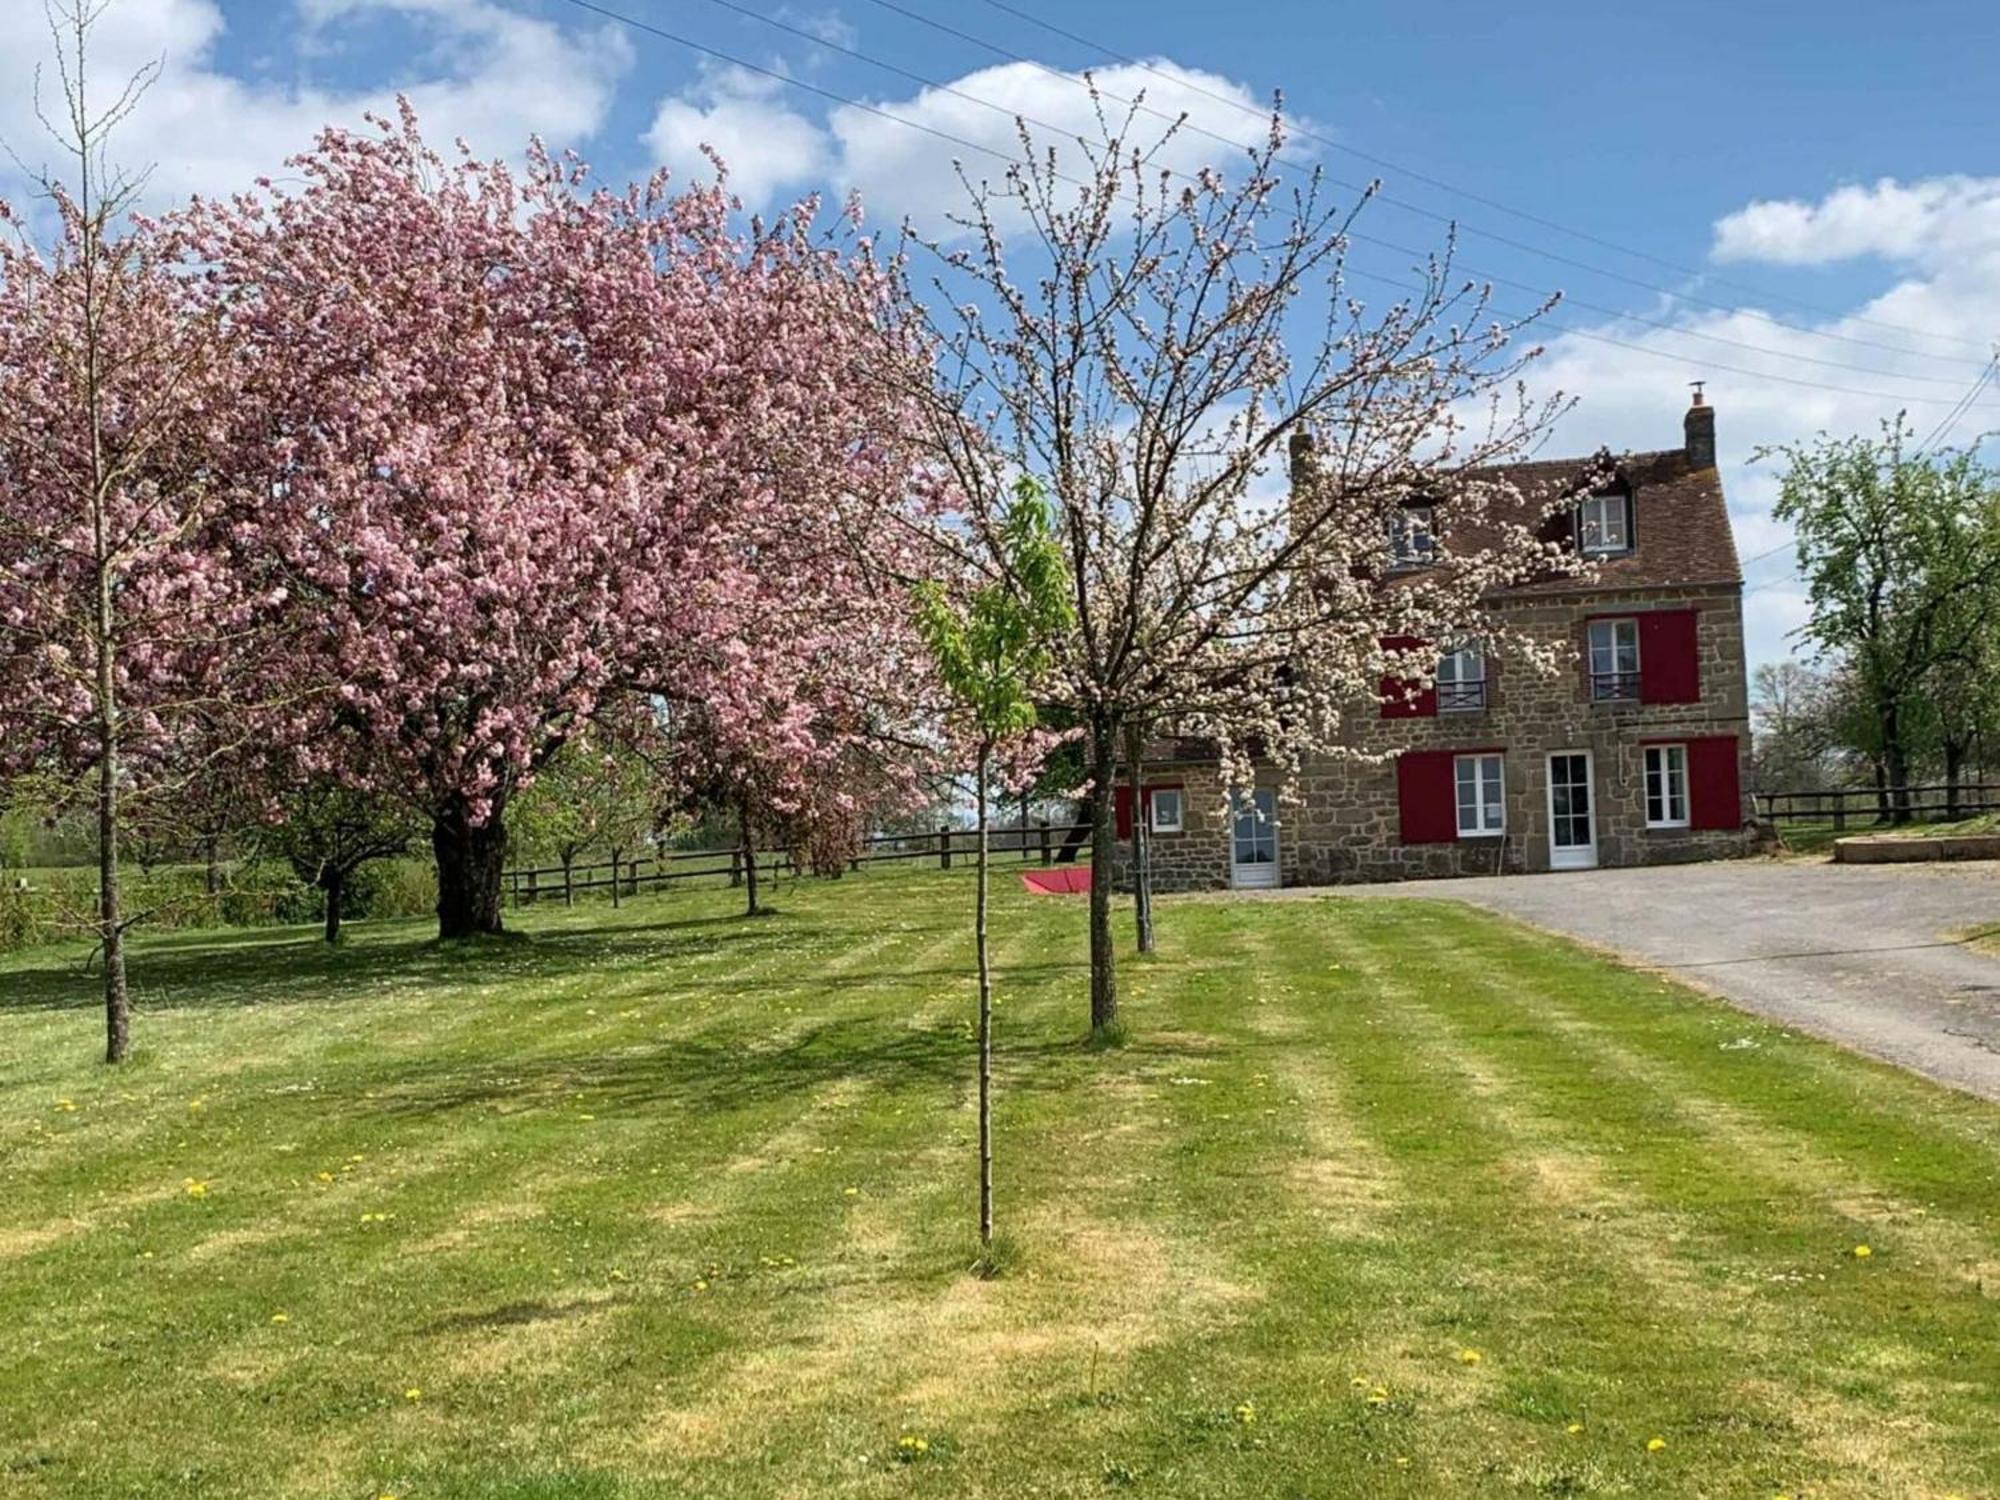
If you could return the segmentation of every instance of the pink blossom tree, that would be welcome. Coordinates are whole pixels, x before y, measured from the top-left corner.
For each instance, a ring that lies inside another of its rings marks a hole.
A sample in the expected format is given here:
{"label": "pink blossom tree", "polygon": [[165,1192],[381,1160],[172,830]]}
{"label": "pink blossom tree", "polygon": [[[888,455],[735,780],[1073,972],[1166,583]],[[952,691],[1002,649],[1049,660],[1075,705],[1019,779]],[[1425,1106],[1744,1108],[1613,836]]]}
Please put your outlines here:
{"label": "pink blossom tree", "polygon": [[73,165],[69,177],[44,181],[53,227],[38,246],[38,223],[0,202],[0,780],[42,770],[65,795],[94,799],[99,882],[91,930],[103,957],[107,1061],[123,1060],[131,1045],[124,937],[131,920],[120,885],[120,837],[132,797],[157,789],[164,767],[189,767],[188,744],[204,743],[233,688],[229,679],[256,595],[249,577],[220,567],[214,534],[232,494],[226,423],[241,373],[211,291],[179,272],[184,246],[174,229],[128,218],[139,184],[110,167],[106,139],[151,79],[143,73],[106,107],[87,90],[86,48],[98,6],[52,6],[63,95],[52,126]]}
{"label": "pink blossom tree", "polygon": [[726,650],[746,598],[780,589],[757,552],[758,532],[821,503],[815,523],[831,536],[903,486],[907,421],[853,371],[857,357],[880,357],[885,281],[868,258],[813,239],[810,206],[742,234],[720,184],[668,194],[664,179],[620,192],[590,188],[580,164],[533,149],[525,172],[427,149],[407,109],[363,135],[331,130],[293,168],[307,186],[197,206],[188,219],[256,359],[247,401],[281,478],[267,504],[236,531],[241,554],[277,556],[293,579],[298,659],[337,688],[287,727],[308,762],[408,800],[427,816],[438,869],[441,936],[497,932],[507,802],[558,749],[625,692],[701,703],[730,732],[767,703],[765,660]]}

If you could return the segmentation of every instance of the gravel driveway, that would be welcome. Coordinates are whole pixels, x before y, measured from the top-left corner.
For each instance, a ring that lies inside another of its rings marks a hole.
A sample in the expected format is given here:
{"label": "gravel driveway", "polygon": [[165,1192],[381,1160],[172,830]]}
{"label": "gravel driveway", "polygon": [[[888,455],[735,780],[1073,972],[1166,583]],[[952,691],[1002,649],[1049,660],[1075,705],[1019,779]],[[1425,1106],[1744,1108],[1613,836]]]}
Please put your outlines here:
{"label": "gravel driveway", "polygon": [[1422,881],[1341,889],[1341,895],[1462,899],[1623,953],[1717,991],[1744,1008],[1828,1038],[1962,1089],[2000,1100],[2000,962],[1955,940],[1969,929],[2000,926],[2000,871],[1990,866],[1838,866],[1825,862],[1760,860],[1524,876]]}

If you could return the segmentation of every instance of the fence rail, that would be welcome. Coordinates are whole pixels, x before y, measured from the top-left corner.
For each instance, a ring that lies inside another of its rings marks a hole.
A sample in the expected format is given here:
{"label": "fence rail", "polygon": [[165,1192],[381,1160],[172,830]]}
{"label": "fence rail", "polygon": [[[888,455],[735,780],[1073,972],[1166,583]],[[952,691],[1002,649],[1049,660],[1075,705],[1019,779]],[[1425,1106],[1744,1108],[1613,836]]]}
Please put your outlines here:
{"label": "fence rail", "polygon": [[1889,821],[1905,813],[1908,821],[1935,821],[2000,810],[2000,783],[1961,783],[1954,789],[1943,783],[1883,789],[1871,787],[1816,790],[1788,790],[1752,794],[1763,820],[1773,823],[1788,821],[1830,822],[1837,831],[1851,823]]}
{"label": "fence rail", "polygon": [[[503,890],[516,906],[552,899],[571,903],[580,894],[609,891],[614,901],[643,890],[667,888],[677,881],[724,877],[730,885],[742,885],[747,873],[745,851],[740,848],[658,851],[635,857],[514,868],[503,871]],[[944,870],[976,853],[977,831],[943,826],[935,831],[867,836],[847,867],[915,861],[936,861]],[[1022,862],[1038,861],[1043,867],[1072,860],[1089,831],[1089,824],[1040,824],[989,829],[989,852],[996,857],[1015,856]],[[759,875],[796,874],[789,850],[760,848],[755,855]]]}

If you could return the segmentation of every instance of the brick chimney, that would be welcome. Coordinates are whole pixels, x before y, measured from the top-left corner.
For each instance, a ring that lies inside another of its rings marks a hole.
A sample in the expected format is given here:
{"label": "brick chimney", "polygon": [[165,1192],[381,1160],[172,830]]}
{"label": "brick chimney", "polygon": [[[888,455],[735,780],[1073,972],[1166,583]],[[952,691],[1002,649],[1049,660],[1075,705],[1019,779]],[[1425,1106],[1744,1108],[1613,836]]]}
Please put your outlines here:
{"label": "brick chimney", "polygon": [[1705,404],[1701,382],[1692,382],[1693,390],[1691,405],[1684,418],[1685,450],[1688,461],[1696,468],[1711,468],[1716,466],[1716,440],[1714,408]]}

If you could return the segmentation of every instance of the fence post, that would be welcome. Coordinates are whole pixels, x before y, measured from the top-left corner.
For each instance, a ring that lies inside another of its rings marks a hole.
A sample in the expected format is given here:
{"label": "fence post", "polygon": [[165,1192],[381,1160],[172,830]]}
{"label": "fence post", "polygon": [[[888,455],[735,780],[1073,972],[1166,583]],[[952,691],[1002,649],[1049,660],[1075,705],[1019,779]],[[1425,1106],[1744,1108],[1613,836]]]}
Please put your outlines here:
{"label": "fence post", "polygon": [[939,833],[940,867],[948,871],[951,867],[952,854],[951,845],[951,829],[949,825],[942,826]]}
{"label": "fence post", "polygon": [[614,849],[611,856],[610,864],[611,874],[610,886],[614,909],[620,908],[621,902],[620,865],[620,855]]}
{"label": "fence post", "polygon": [[1043,867],[1050,867],[1052,863],[1052,853],[1049,820],[1045,817],[1039,820],[1039,836],[1040,862]]}
{"label": "fence post", "polygon": [[1846,794],[1845,790],[1835,793],[1833,819],[1833,826],[1836,833],[1844,831],[1846,824]]}
{"label": "fence post", "polygon": [[741,848],[740,847],[730,849],[730,887],[735,888],[742,886],[744,875]]}

